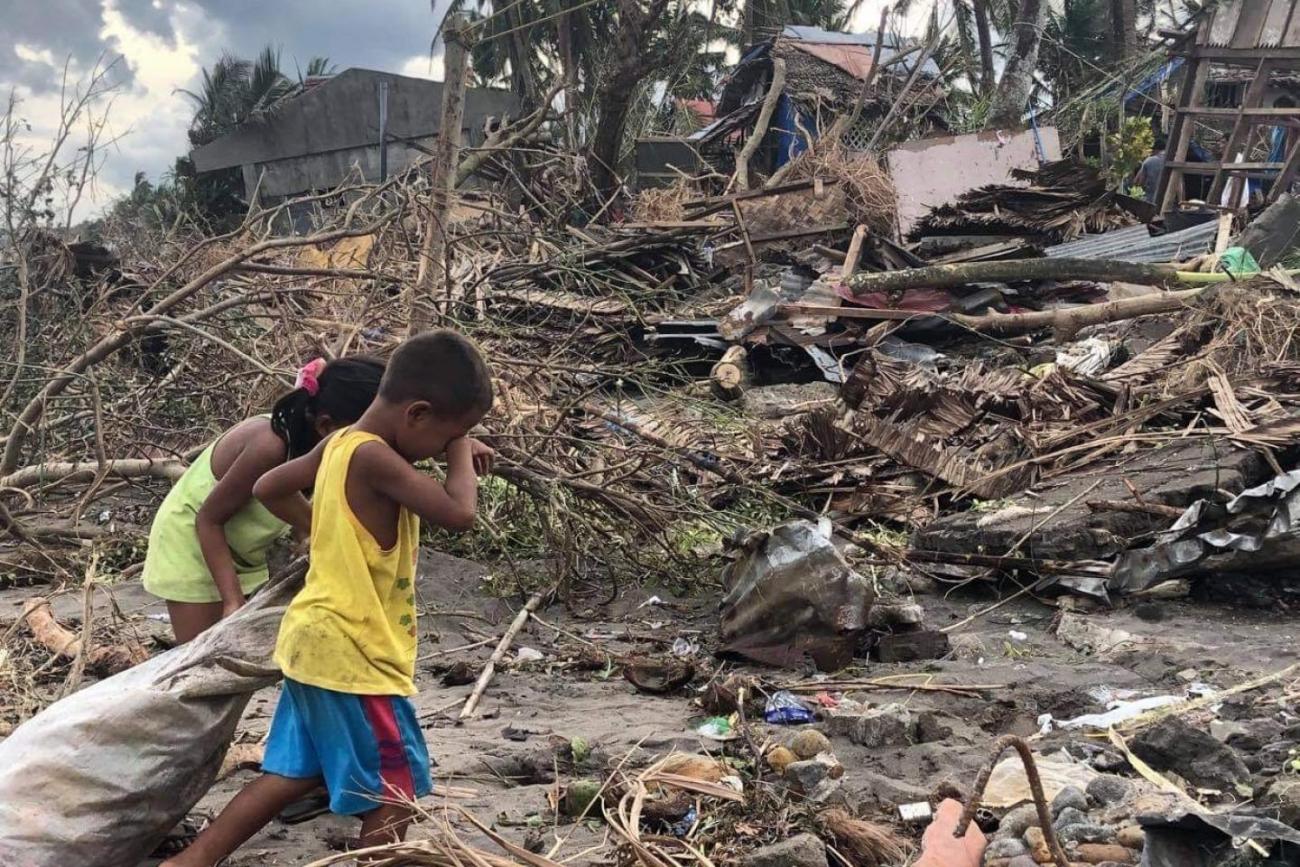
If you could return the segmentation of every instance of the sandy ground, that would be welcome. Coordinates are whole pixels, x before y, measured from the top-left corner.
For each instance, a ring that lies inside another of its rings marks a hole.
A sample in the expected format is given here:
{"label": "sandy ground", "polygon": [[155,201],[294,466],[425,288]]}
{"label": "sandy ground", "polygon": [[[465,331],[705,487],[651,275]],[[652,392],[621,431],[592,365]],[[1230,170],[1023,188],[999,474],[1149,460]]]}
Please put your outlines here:
{"label": "sandy ground", "polygon": [[[543,661],[501,671],[490,687],[478,717],[460,726],[452,721],[470,686],[443,687],[440,669],[463,658],[475,674],[492,646],[451,653],[441,652],[497,636],[514,615],[517,601],[493,599],[481,592],[484,568],[437,554],[426,556],[420,584],[423,609],[418,706],[440,785],[458,790],[450,802],[471,812],[516,842],[539,837],[548,850],[559,837],[569,836],[560,857],[576,855],[602,839],[600,827],[554,825],[547,794],[570,776],[556,760],[556,746],[583,737],[601,757],[641,764],[672,750],[716,751],[719,746],[692,731],[703,715],[688,691],[664,698],[640,694],[614,670],[577,669],[568,663],[582,656],[664,653],[678,636],[702,644],[706,659],[715,623],[713,591],[682,602],[651,588],[628,588],[610,605],[580,600],[554,605],[541,616],[555,629],[530,622],[516,643],[543,653]],[[1087,614],[1088,622],[1133,634],[1123,649],[1100,657],[1079,652],[1049,631],[1058,609],[1029,600],[1002,607],[959,632],[949,659],[894,666],[859,662],[854,677],[925,671],[944,682],[999,685],[981,699],[896,690],[863,695],[874,704],[903,703],[914,712],[932,711],[936,741],[870,750],[834,736],[833,749],[847,770],[844,792],[849,804],[888,817],[898,803],[925,799],[941,782],[969,783],[998,734],[1034,735],[1040,713],[1061,719],[1103,709],[1089,689],[1100,685],[1137,690],[1144,695],[1183,691],[1192,678],[1224,688],[1297,662],[1300,619],[1282,610],[1241,609],[1188,602],[1160,602],[1160,621],[1146,621],[1125,610]],[[292,827],[274,822],[228,862],[233,865],[304,865],[338,850],[357,829],[356,821],[326,815]],[[989,597],[967,594],[957,597],[920,596],[930,626],[943,627],[988,604]],[[158,606],[134,583],[115,588],[116,604],[145,631],[165,631]],[[269,724],[278,690],[268,689],[254,697],[242,723],[239,740],[258,741]],[[241,770],[216,785],[194,810],[201,815],[218,810],[255,772]],[[30,589],[0,592],[0,627],[11,620]],[[80,599],[68,596],[56,600],[55,613],[69,622],[80,617]],[[765,671],[771,679],[800,680],[812,673]],[[574,863],[606,863],[592,853]],[[427,805],[434,808],[449,801],[433,795]],[[1008,638],[1011,630],[1027,635],[1023,642]],[[656,593],[669,604],[646,604]]]}

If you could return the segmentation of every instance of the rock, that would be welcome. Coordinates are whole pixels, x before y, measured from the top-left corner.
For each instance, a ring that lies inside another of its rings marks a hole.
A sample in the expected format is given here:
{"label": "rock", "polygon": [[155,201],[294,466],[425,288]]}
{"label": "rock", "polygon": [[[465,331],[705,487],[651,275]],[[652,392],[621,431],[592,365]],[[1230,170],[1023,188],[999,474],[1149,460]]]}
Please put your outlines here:
{"label": "rock", "polygon": [[814,803],[822,803],[831,796],[841,785],[844,772],[843,766],[830,753],[823,753],[811,760],[799,761],[788,764],[783,775],[793,789]]}
{"label": "rock", "polygon": [[850,730],[849,737],[852,742],[867,748],[877,748],[891,746],[907,746],[913,744],[915,724],[910,712],[894,704],[859,716]]}
{"label": "rock", "polygon": [[1057,832],[1058,839],[1064,844],[1069,843],[1112,843],[1116,837],[1113,829],[1106,826],[1091,822],[1063,826]]}
{"label": "rock", "polygon": [[1054,862],[1042,829],[1037,827],[1029,827],[1024,834],[1024,842],[1029,847],[1031,856],[1035,862],[1045,864]]}
{"label": "rock", "polygon": [[741,860],[742,867],[828,867],[825,845],[816,835],[804,833],[769,846],[762,847],[744,856]]}
{"label": "rock", "polygon": [[1090,801],[1101,806],[1110,806],[1120,804],[1126,801],[1133,792],[1133,784],[1124,778],[1113,775],[1105,774],[1095,778],[1087,784],[1086,795]]}
{"label": "rock", "polygon": [[1157,770],[1175,772],[1195,786],[1230,792],[1249,780],[1250,772],[1237,755],[1207,732],[1193,727],[1178,717],[1170,717],[1141,731],[1132,741],[1130,747],[1134,754]]}
{"label": "rock", "polygon": [[900,663],[921,661],[940,658],[949,652],[950,646],[947,634],[936,630],[918,630],[911,632],[890,634],[881,638],[872,651],[873,656],[881,663]]}
{"label": "rock", "polygon": [[1300,825],[1300,780],[1293,776],[1286,776],[1273,781],[1260,800],[1260,804],[1276,815],[1278,820],[1294,827]]}
{"label": "rock", "polygon": [[1065,809],[1072,808],[1081,812],[1086,812],[1088,808],[1088,802],[1084,791],[1075,786],[1066,786],[1060,790],[1058,794],[1053,799],[1050,806],[1052,815],[1054,819],[1059,817]]}
{"label": "rock", "polygon": [[1011,859],[1008,863],[1006,867],[1038,867],[1037,862],[1029,855],[1022,855]]}
{"label": "rock", "polygon": [[1223,739],[1228,746],[1236,750],[1251,753],[1258,752],[1266,745],[1284,738],[1284,726],[1276,720],[1268,718],[1261,718],[1244,723],[1244,731],[1237,733],[1232,733]]}
{"label": "rock", "polygon": [[1120,828],[1116,834],[1116,841],[1118,844],[1134,850],[1142,850],[1145,845],[1145,832],[1139,825],[1131,825]]}
{"label": "rock", "polygon": [[1090,864],[1100,864],[1110,862],[1118,864],[1132,864],[1137,863],[1136,853],[1125,847],[1115,844],[1084,843],[1079,845],[1075,851],[1071,853],[1071,857],[1078,861]]}
{"label": "rock", "polygon": [[920,626],[924,620],[924,608],[915,602],[883,601],[878,599],[867,614],[867,623],[869,627],[884,630],[894,626]]}
{"label": "rock", "polygon": [[1243,723],[1218,720],[1216,719],[1210,723],[1210,734],[1221,742],[1227,744],[1231,737],[1246,735],[1247,729]]}
{"label": "rock", "polygon": [[940,715],[932,711],[922,711],[917,716],[915,738],[917,743],[930,743],[942,741],[952,736],[953,729],[943,723]]}
{"label": "rock", "polygon": [[1061,810],[1054,820],[1053,825],[1057,830],[1074,825],[1086,824],[1090,821],[1086,813],[1081,810],[1071,806],[1068,806]]}
{"label": "rock", "polygon": [[831,747],[829,739],[821,732],[815,729],[804,729],[794,736],[789,745],[790,749],[798,759],[805,760],[811,759],[821,753],[830,751]]}
{"label": "rock", "polygon": [[1017,856],[1029,854],[1029,848],[1022,840],[1011,837],[1001,837],[993,840],[985,851],[986,858],[991,859],[997,858],[1010,859]]}
{"label": "rock", "polygon": [[1028,828],[1037,826],[1039,821],[1036,806],[1030,802],[1014,808],[1003,816],[996,837],[1007,837],[1022,838]]}
{"label": "rock", "polygon": [[1094,769],[1104,774],[1112,774],[1129,769],[1129,763],[1125,756],[1117,751],[1103,750],[1093,756],[1089,762]]}

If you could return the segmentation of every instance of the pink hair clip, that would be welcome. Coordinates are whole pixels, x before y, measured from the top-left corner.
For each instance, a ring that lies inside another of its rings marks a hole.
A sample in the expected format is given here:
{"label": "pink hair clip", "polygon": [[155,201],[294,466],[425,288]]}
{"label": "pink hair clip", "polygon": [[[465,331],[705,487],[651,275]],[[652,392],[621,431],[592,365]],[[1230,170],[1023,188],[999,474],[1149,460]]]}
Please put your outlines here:
{"label": "pink hair clip", "polygon": [[319,376],[326,366],[327,362],[322,358],[316,358],[303,366],[298,372],[294,385],[295,389],[304,389],[312,398],[319,393]]}

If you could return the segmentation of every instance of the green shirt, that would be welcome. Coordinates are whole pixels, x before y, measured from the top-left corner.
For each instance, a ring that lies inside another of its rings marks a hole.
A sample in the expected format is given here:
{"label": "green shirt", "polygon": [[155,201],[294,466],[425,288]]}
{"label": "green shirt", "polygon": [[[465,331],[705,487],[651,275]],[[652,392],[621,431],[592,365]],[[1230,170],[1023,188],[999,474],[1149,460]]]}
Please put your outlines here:
{"label": "green shirt", "polygon": [[[217,483],[211,465],[214,441],[186,471],[167,495],[153,520],[143,573],[143,585],[150,593],[170,601],[192,603],[220,602],[221,596],[203,557],[196,530],[197,513]],[[257,500],[250,498],[249,502],[226,522],[224,530],[243,592],[247,595],[268,580],[267,555],[272,544],[288,531],[288,525],[276,517]]]}

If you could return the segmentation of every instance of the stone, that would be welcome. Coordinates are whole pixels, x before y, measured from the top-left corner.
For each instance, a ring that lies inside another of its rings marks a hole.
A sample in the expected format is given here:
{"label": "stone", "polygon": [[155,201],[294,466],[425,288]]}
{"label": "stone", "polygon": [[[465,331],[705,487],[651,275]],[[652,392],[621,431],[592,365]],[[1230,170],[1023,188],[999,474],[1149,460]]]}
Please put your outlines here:
{"label": "stone", "polygon": [[743,856],[740,863],[745,867],[828,867],[825,844],[815,835],[804,833],[772,845],[763,847]]}
{"label": "stone", "polygon": [[1286,775],[1273,781],[1259,801],[1265,807],[1280,821],[1294,827],[1300,825],[1300,780],[1293,775]]}
{"label": "stone", "polygon": [[910,712],[900,707],[891,705],[859,716],[850,730],[849,737],[853,743],[868,748],[911,745],[914,740],[915,723]]}
{"label": "stone", "polygon": [[883,601],[878,599],[873,605],[867,615],[867,625],[872,628],[884,630],[894,626],[915,627],[920,626],[924,620],[924,608],[915,602],[890,601]]}
{"label": "stone", "polygon": [[1029,848],[1033,860],[1039,863],[1053,863],[1053,859],[1044,834],[1040,827],[1029,827],[1024,834],[1024,842]]}
{"label": "stone", "polygon": [[1008,862],[1007,867],[1038,867],[1037,862],[1029,855],[1024,855],[1013,858]]}
{"label": "stone", "polygon": [[1121,845],[1110,844],[1082,843],[1071,854],[1072,858],[1077,861],[1089,864],[1113,863],[1120,864],[1135,864],[1138,860],[1135,852]]}
{"label": "stone", "polygon": [[1119,776],[1107,774],[1103,774],[1090,781],[1086,789],[1086,795],[1091,802],[1101,806],[1110,806],[1124,803],[1131,795],[1134,788],[1131,782]]}
{"label": "stone", "polygon": [[950,650],[950,642],[947,634],[936,630],[919,630],[911,632],[896,633],[883,636],[872,649],[872,654],[877,661],[883,663],[905,663],[936,659],[946,655]]}
{"label": "stone", "polygon": [[1014,808],[1005,814],[1001,820],[996,836],[1022,838],[1028,828],[1037,826],[1039,822],[1037,810],[1034,804],[1028,803]]}
{"label": "stone", "polygon": [[1087,798],[1084,791],[1075,786],[1066,786],[1060,790],[1058,794],[1053,799],[1050,806],[1053,818],[1058,818],[1065,809],[1070,808],[1083,812],[1087,812],[1088,806]]}
{"label": "stone", "polygon": [[1139,825],[1129,825],[1119,829],[1116,834],[1116,842],[1120,845],[1124,846],[1130,849],[1141,850],[1145,847],[1145,832]]}
{"label": "stone", "polygon": [[986,858],[992,859],[997,858],[1009,859],[1021,855],[1029,855],[1029,848],[1022,840],[1011,837],[1000,837],[993,840],[986,849]]}
{"label": "stone", "polygon": [[1109,843],[1115,840],[1115,832],[1113,828],[1091,822],[1063,826],[1057,832],[1058,839],[1064,844],[1069,843]]}
{"label": "stone", "polygon": [[821,803],[827,800],[841,785],[844,772],[843,766],[831,754],[823,753],[810,760],[792,762],[786,766],[784,777],[793,789],[814,803]]}
{"label": "stone", "polygon": [[1210,734],[1218,740],[1226,744],[1229,740],[1235,736],[1241,736],[1247,734],[1247,728],[1243,723],[1219,720],[1215,720],[1210,723]]}
{"label": "stone", "polygon": [[802,730],[791,739],[789,747],[798,759],[809,760],[821,753],[828,752],[831,748],[830,740],[821,732],[812,728]]}
{"label": "stone", "polygon": [[1054,828],[1059,829],[1075,825],[1086,824],[1090,821],[1086,813],[1081,810],[1071,806],[1061,810],[1054,820],[1053,824]]}
{"label": "stone", "polygon": [[1130,769],[1129,764],[1125,756],[1117,751],[1103,750],[1092,756],[1089,762],[1094,769],[1104,774],[1112,774]]}
{"label": "stone", "polygon": [[1238,785],[1246,783],[1250,777],[1249,770],[1235,753],[1207,732],[1192,726],[1179,717],[1170,717],[1143,730],[1133,738],[1130,747],[1134,754],[1157,770],[1175,772],[1194,786],[1233,793]]}
{"label": "stone", "polygon": [[942,722],[942,718],[938,713],[931,711],[923,711],[917,714],[915,737],[917,743],[930,743],[943,741],[952,736],[953,729]]}

